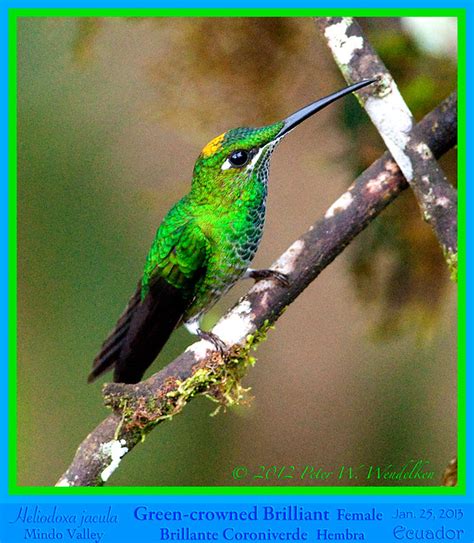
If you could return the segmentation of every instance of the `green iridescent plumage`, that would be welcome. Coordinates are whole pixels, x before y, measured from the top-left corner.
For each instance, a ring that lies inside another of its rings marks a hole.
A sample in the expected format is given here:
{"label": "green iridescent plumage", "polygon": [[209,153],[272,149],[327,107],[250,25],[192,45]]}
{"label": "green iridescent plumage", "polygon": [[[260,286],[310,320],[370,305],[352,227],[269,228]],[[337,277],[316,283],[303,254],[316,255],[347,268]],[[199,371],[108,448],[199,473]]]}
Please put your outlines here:
{"label": "green iridescent plumage", "polygon": [[[168,213],[159,227],[146,261],[143,275],[135,293],[96,358],[89,381],[114,366],[114,381],[137,383],[162,348],[174,328],[184,323],[190,331],[222,348],[222,342],[212,334],[204,332],[199,328],[200,318],[232,285],[248,271],[262,236],[264,223],[269,163],[273,151],[278,142],[298,124],[339,97],[369,83],[361,82],[307,106],[282,121],[260,128],[237,128],[220,135],[204,147],[195,164],[191,189]],[[252,271],[247,275],[257,279],[274,275],[281,280],[282,276],[268,270]]]}
{"label": "green iridescent plumage", "polygon": [[[146,262],[142,284],[142,297],[146,296],[149,282],[158,274],[193,300],[183,317],[185,321],[206,310],[244,273],[256,251],[263,229],[266,193],[267,164],[273,148],[270,144],[284,123],[280,122],[269,126],[257,129],[241,128],[231,130],[224,135],[219,143],[212,147],[212,154],[203,152],[196,161],[191,191],[171,209],[160,226]],[[233,168],[222,170],[221,166],[229,154],[237,150],[250,150],[268,145],[261,154],[252,168],[242,170]],[[266,172],[263,179],[261,173],[263,168]]]}

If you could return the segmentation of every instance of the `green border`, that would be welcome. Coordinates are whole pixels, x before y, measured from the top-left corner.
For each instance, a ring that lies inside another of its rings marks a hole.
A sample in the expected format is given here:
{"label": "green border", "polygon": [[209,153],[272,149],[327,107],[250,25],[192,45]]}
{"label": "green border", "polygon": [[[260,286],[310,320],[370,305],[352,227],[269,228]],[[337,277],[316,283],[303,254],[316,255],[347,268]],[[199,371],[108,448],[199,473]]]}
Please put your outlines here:
{"label": "green border", "polygon": [[[466,9],[423,8],[405,9],[242,9],[207,9],[79,8],[12,8],[8,10],[9,86],[9,141],[8,244],[8,271],[9,281],[8,292],[9,314],[8,335],[9,347],[8,370],[9,374],[8,391],[9,418],[8,423],[8,493],[14,495],[92,496],[117,495],[379,495],[424,495],[449,496],[466,494],[466,335],[466,265],[465,260],[466,238],[465,228],[466,208],[465,192],[466,184],[466,125],[465,121],[466,93]],[[17,464],[16,435],[17,421],[17,375],[16,371],[17,319],[17,129],[16,121],[17,95],[17,18],[22,17],[228,17],[260,17],[264,16],[281,17],[305,17],[316,16],[352,16],[365,17],[410,16],[449,16],[458,18],[458,90],[459,94],[458,153],[459,204],[458,341],[458,444],[459,482],[457,487],[430,486],[370,487],[346,487],[246,487],[218,486],[214,487],[170,486],[61,487],[39,486],[16,486]]]}
{"label": "green border", "polygon": [[8,415],[8,468],[9,490],[13,494],[16,483],[17,463],[17,451],[16,447],[17,439],[16,429],[17,425],[17,370],[16,364],[17,354],[17,114],[17,76],[16,72],[17,54],[17,33],[16,18],[9,14],[8,25],[8,140]]}

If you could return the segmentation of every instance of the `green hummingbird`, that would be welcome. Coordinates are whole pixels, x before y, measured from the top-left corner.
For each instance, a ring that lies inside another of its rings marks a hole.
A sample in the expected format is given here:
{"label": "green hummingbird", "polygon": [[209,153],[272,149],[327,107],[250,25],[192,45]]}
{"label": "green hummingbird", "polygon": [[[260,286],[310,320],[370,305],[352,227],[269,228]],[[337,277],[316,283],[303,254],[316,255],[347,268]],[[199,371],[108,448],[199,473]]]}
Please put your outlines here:
{"label": "green hummingbird", "polygon": [[204,147],[195,164],[190,192],[174,205],[162,221],[146,260],[143,275],[134,294],[95,359],[88,379],[89,383],[113,367],[115,382],[137,383],[161,350],[174,329],[183,324],[191,333],[211,342],[222,353],[227,347],[215,334],[203,331],[200,326],[201,317],[241,278],[265,279],[271,277],[288,287],[288,277],[274,270],[256,270],[249,268],[262,236],[264,223],[270,158],[277,144],[300,123],[336,100],[376,81],[363,80],[308,105],[281,121],[259,128],[234,128],[215,138]]}

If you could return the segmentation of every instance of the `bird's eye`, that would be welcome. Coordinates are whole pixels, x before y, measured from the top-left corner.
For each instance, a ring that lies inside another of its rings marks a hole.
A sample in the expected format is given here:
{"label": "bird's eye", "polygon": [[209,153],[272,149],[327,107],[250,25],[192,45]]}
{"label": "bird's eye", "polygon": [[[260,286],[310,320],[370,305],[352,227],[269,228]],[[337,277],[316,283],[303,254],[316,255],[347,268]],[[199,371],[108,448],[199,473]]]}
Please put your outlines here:
{"label": "bird's eye", "polygon": [[250,157],[250,153],[245,150],[236,150],[229,155],[228,160],[230,162],[231,166],[239,168],[244,166],[248,162]]}

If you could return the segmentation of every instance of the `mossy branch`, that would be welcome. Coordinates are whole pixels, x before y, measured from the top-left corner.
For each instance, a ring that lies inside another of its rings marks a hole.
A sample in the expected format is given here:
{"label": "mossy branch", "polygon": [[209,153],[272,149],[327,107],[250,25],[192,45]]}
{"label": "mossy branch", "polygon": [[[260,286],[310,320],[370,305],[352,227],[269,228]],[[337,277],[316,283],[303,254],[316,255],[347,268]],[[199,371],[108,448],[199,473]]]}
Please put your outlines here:
{"label": "mossy branch", "polygon": [[142,442],[146,434],[158,424],[178,414],[191,399],[198,395],[204,395],[219,405],[212,415],[217,413],[222,408],[239,404],[245,397],[247,390],[242,385],[241,380],[246,374],[249,367],[254,365],[256,360],[251,354],[266,337],[266,332],[270,327],[267,320],[258,332],[248,336],[243,346],[235,345],[224,354],[214,351],[193,366],[189,377],[182,379],[167,376],[159,387],[149,386],[145,388],[139,385],[110,384],[104,385],[104,396],[105,404],[121,415],[121,427],[127,432],[139,432]]}

